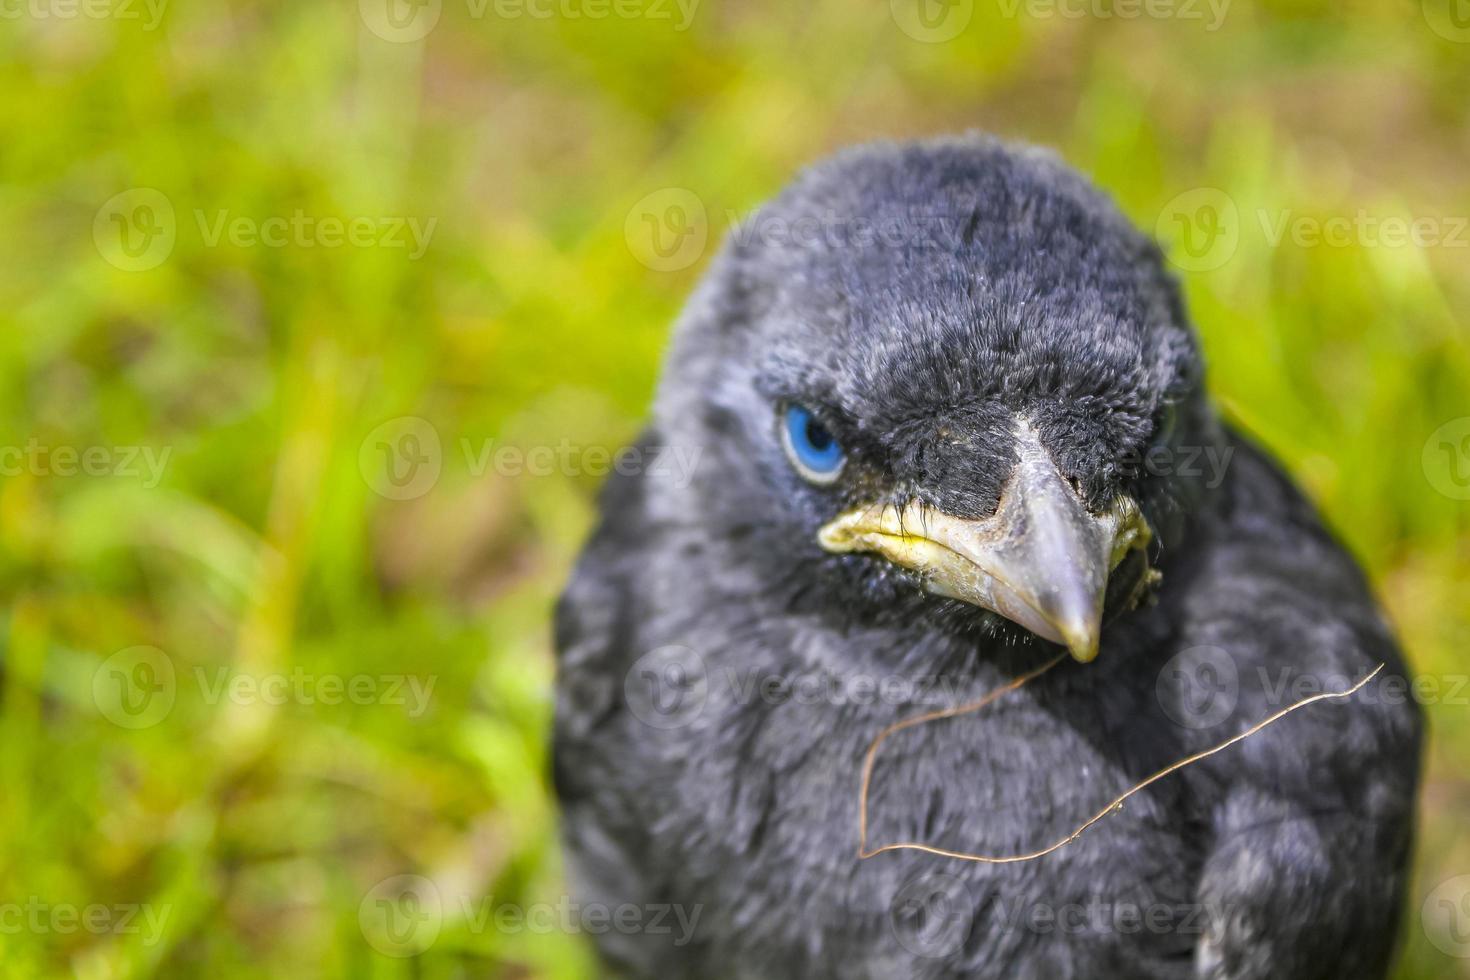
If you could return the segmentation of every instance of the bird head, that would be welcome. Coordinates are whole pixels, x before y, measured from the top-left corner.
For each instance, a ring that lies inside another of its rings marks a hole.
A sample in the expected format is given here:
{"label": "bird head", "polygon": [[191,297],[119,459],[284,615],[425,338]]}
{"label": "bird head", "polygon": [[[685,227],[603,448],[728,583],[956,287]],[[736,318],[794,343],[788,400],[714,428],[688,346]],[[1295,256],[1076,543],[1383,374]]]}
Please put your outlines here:
{"label": "bird head", "polygon": [[662,434],[702,451],[697,477],[673,505],[719,544],[721,566],[799,604],[847,617],[904,618],[942,626],[1016,631],[1064,646],[1081,662],[1097,656],[1105,620],[1138,603],[1156,578],[1159,549],[1176,540],[1202,487],[1191,474],[1149,464],[1160,448],[1218,438],[1203,396],[1198,346],[1158,249],[1085,180],[1050,154],[977,136],[923,143],[864,146],[812,168],[775,200],[736,227],[680,322],[655,414]]}

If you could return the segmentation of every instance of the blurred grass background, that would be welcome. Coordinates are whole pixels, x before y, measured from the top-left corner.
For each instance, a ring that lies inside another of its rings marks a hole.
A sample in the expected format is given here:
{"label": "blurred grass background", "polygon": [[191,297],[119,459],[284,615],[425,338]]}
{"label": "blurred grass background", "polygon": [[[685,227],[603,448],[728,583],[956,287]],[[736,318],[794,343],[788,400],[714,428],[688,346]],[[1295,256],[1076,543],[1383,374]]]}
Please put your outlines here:
{"label": "blurred grass background", "polygon": [[[582,939],[556,931],[478,927],[460,900],[553,904],[562,891],[546,779],[550,606],[591,519],[595,475],[477,466],[484,447],[618,447],[645,411],[670,322],[725,230],[806,162],[848,142],[983,128],[1052,145],[1099,180],[1144,227],[1167,232],[1219,205],[1237,232],[1200,260],[1173,241],[1222,407],[1287,461],[1369,569],[1421,674],[1463,678],[1470,639],[1470,508],[1430,435],[1470,413],[1470,232],[1453,230],[1470,212],[1470,13],[1459,0],[1235,0],[1223,17],[1122,17],[1111,7],[924,0],[927,22],[907,0],[703,0],[692,9],[642,0],[638,16],[536,16],[469,0],[169,3],[115,0],[94,17],[60,0],[26,0],[0,18],[0,446],[107,450],[109,473],[68,476],[59,457],[7,468],[0,487],[0,903],[41,916],[42,928],[0,928],[0,971],[9,976],[591,977],[595,968]],[[1421,914],[1439,883],[1470,872],[1470,690],[1429,707],[1434,731],[1402,978],[1470,977],[1463,939]],[[435,684],[425,711],[398,704],[213,699],[200,678],[297,672],[314,678],[406,675]],[[305,216],[436,222],[421,257],[390,243],[332,246],[304,231],[277,245],[212,234],[221,213],[251,222]],[[415,959],[386,955],[365,926],[375,885],[401,873],[431,878],[445,902],[435,941]],[[1280,222],[1353,216],[1437,220],[1438,245],[1395,247],[1361,231],[1335,246],[1269,233]],[[111,663],[139,681],[137,648],[175,683],[162,709],[133,727],[95,683]],[[439,439],[438,477],[403,492],[372,465],[381,443],[400,444],[421,418]],[[99,903],[167,914],[163,927],[65,929],[53,910]],[[694,233],[696,245],[669,259],[646,232],[645,217]],[[157,483],[123,465],[122,446],[169,453]],[[164,221],[174,241],[121,253],[112,232],[142,235]],[[164,208],[138,212],[139,187],[158,192]]]}

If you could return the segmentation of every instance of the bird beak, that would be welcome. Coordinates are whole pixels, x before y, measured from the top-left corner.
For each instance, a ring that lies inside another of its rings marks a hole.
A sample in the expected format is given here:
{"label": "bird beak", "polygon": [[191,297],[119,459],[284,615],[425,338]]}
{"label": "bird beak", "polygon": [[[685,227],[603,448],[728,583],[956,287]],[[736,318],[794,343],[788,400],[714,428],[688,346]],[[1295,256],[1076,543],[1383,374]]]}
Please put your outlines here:
{"label": "bird beak", "polygon": [[1133,549],[1145,549],[1152,534],[1135,501],[1123,496],[1104,514],[1092,514],[1066,481],[1033,433],[1023,425],[1020,430],[1019,462],[1001,495],[996,514],[980,520],[958,518],[913,500],[904,506],[879,504],[848,511],[821,528],[819,543],[830,552],[873,552],[922,575],[926,590],[994,611],[1044,639],[1064,645],[1078,662],[1091,662],[1098,653],[1109,575]]}

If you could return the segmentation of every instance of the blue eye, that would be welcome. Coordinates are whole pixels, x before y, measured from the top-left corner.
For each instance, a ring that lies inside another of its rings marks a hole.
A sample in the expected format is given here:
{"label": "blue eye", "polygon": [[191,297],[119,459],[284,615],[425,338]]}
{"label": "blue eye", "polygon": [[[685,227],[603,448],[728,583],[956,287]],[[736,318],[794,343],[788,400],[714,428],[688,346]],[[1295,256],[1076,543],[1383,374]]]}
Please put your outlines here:
{"label": "blue eye", "polygon": [[781,424],[783,444],[792,463],[800,474],[811,483],[829,484],[835,481],[844,467],[846,456],[837,440],[809,409],[797,404],[788,404],[785,409]]}

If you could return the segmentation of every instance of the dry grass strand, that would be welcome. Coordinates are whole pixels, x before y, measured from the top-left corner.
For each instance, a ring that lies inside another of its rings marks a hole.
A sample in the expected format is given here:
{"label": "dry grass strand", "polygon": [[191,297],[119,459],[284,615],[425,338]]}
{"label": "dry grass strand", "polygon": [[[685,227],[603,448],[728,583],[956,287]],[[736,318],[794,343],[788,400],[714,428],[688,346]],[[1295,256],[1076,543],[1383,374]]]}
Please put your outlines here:
{"label": "dry grass strand", "polygon": [[1062,654],[1031,672],[1021,675],[999,688],[972,702],[952,708],[934,711],[895,723],[882,730],[870,745],[866,755],[861,777],[858,858],[865,860],[890,851],[912,850],[957,860],[988,864],[1022,863],[1046,856],[1073,842],[1108,815],[1121,809],[1126,800],[1156,782],[1184,768],[1225,750],[1257,733],[1303,707],[1323,700],[1347,698],[1360,690],[1384,669],[1383,663],[1346,690],[1321,693],[1307,697],[1273,714],[1242,732],[1212,747],[1175,762],[1137,783],[1108,804],[1066,836],[1047,847],[1025,854],[1006,856],[988,856],[948,850],[914,842],[892,843],[868,850],[868,801],[872,773],[880,747],[889,736],[908,728],[977,711],[1052,669],[1069,655]]}

